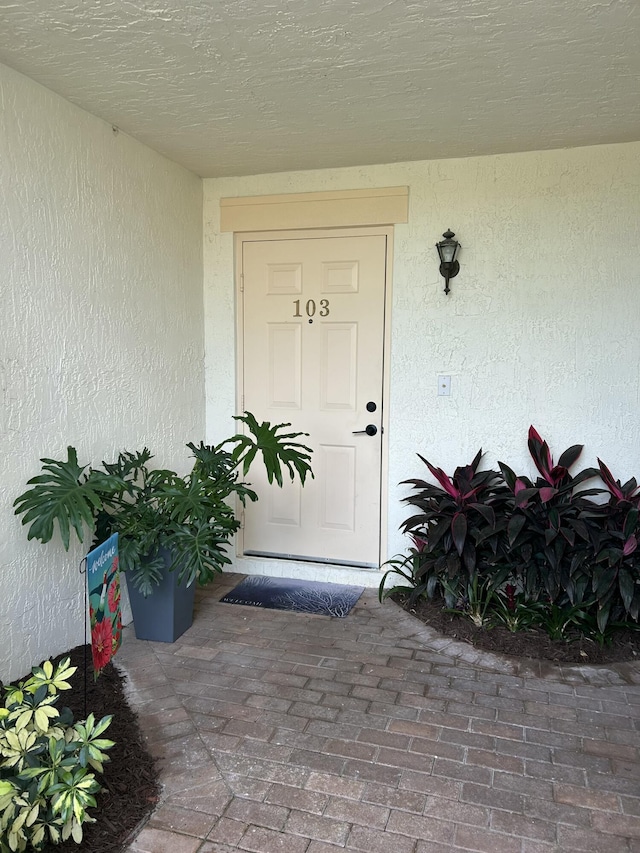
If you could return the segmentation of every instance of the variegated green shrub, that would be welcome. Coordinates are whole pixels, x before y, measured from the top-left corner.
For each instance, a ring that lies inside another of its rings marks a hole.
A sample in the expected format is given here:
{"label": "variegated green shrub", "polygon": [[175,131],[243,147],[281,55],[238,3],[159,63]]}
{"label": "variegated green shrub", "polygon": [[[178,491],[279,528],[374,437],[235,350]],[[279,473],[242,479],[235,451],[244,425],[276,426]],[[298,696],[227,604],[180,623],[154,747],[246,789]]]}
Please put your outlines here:
{"label": "variegated green shrub", "polygon": [[105,752],[115,744],[102,736],[112,719],[109,715],[96,723],[92,713],[84,722],[74,723],[70,709],[57,710],[58,693],[71,688],[68,679],[77,671],[67,657],[55,667],[49,660],[34,668],[31,676],[18,684],[4,687],[4,703],[0,710],[0,853],[21,853],[26,850],[39,850],[48,842],[58,843],[71,837],[78,844],[82,839],[82,823],[95,821],[85,809],[96,806],[94,794],[101,789],[94,772],[103,773],[103,763],[109,760]]}

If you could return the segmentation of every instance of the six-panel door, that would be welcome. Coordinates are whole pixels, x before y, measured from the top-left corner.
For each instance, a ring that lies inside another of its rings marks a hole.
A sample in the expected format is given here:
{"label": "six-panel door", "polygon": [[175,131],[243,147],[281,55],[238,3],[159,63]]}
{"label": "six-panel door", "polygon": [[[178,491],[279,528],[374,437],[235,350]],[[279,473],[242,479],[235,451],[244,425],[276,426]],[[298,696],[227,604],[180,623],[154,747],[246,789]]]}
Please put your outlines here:
{"label": "six-panel door", "polygon": [[385,235],[371,235],[242,241],[243,384],[244,408],[261,420],[292,423],[292,428],[310,433],[306,442],[313,450],[314,478],[303,487],[287,482],[284,488],[270,487],[256,465],[248,477],[261,499],[256,504],[246,503],[243,539],[243,553],[318,560],[347,565],[378,566],[379,557],[381,502],[381,462],[386,244]]}

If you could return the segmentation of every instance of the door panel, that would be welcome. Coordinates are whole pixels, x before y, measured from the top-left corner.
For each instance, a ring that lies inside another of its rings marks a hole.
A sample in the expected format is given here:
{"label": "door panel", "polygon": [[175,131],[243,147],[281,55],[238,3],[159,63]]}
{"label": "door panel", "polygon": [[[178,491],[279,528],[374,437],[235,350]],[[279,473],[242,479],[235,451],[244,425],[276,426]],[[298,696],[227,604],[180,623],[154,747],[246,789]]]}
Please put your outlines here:
{"label": "door panel", "polygon": [[297,325],[288,325],[276,323],[269,323],[267,327],[268,342],[267,346],[268,360],[268,383],[269,393],[267,403],[270,408],[295,409],[301,409],[301,327]]}
{"label": "door panel", "polygon": [[352,446],[340,446],[320,445],[317,451],[317,458],[322,475],[322,479],[319,483],[322,492],[320,526],[324,530],[342,530],[351,533],[355,531],[355,509],[357,489],[356,482],[356,448]]}
{"label": "door panel", "polygon": [[[315,476],[304,488],[287,482],[282,490],[267,485],[265,476],[256,465],[248,477],[261,499],[245,508],[243,553],[307,559],[352,565],[378,566],[380,541],[384,326],[386,258],[386,235],[329,236],[242,241],[243,406],[260,420],[292,423],[292,429],[309,432],[308,445],[314,449],[312,464]],[[377,427],[376,436],[360,433],[369,423]],[[368,402],[376,403],[374,414],[365,409]]]}
{"label": "door panel", "polygon": [[355,410],[357,403],[357,390],[356,386],[357,370],[357,323],[327,323],[321,328],[320,359],[319,371],[321,384],[320,397],[320,408],[325,411],[334,410]]}

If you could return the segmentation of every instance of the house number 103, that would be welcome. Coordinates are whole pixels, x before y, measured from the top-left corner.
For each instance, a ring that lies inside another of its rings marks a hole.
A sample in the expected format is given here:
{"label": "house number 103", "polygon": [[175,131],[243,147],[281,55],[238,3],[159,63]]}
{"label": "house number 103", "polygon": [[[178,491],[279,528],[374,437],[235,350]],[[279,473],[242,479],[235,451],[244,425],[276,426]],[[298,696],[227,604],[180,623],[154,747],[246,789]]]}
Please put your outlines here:
{"label": "house number 103", "polygon": [[[312,318],[316,313],[317,307],[315,300],[309,298],[304,307],[304,311],[307,317]],[[318,315],[321,317],[326,317],[330,315],[329,299],[321,299],[319,302],[319,306]],[[302,317],[301,308],[301,300],[294,300],[295,312],[293,317]]]}

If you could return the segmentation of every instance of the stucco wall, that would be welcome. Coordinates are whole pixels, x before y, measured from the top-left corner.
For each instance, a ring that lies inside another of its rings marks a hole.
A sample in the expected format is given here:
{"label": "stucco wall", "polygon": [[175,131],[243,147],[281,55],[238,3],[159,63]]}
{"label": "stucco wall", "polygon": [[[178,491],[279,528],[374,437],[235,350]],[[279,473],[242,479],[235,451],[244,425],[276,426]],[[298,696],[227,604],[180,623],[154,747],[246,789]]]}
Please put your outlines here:
{"label": "stucco wall", "polygon": [[[416,451],[447,470],[466,462],[482,447],[491,466],[500,458],[522,472],[534,474],[526,446],[527,429],[532,422],[558,454],[573,442],[586,445],[580,464],[594,464],[599,454],[619,477],[640,476],[640,349],[638,326],[640,315],[640,143],[577,149],[204,181],[206,348],[207,352],[207,426],[210,439],[227,434],[234,403],[234,376],[220,355],[234,352],[233,236],[219,233],[220,197],[407,185],[410,193],[409,224],[396,226],[392,308],[388,545],[389,554],[403,550],[404,542],[396,529],[406,513],[398,499],[407,492],[396,485],[401,479],[426,473]],[[434,245],[446,228],[454,230],[462,245],[461,270],[446,298]],[[437,375],[451,375],[451,397],[436,397]],[[287,569],[244,560],[239,568],[283,572]]]}
{"label": "stucco wall", "polygon": [[204,437],[202,285],[202,187],[200,179],[15,72],[0,66],[0,186],[0,254],[3,272],[0,287],[0,434],[4,461],[0,490],[0,679],[18,677],[40,660],[84,641],[83,580],[77,570],[83,548],[65,552],[57,536],[47,547],[26,540],[26,530],[12,514],[11,503],[40,468],[40,456],[65,457],[67,444],[76,445],[81,463],[98,463],[124,449],[152,448],[160,465],[186,467],[188,455],[184,442]]}

